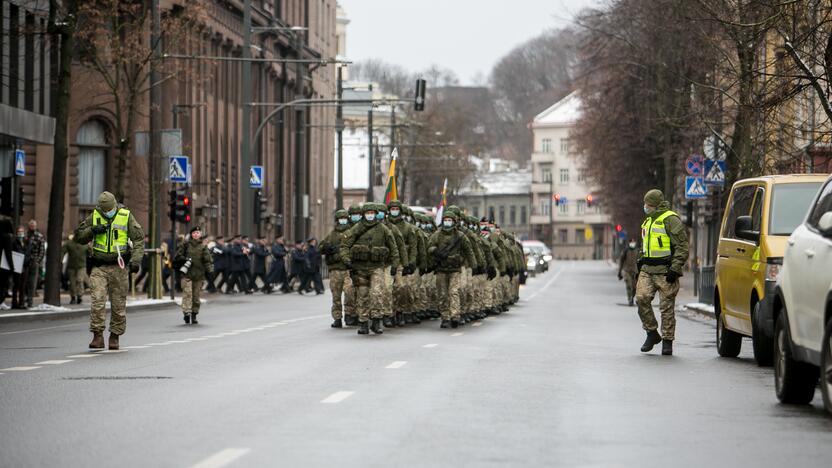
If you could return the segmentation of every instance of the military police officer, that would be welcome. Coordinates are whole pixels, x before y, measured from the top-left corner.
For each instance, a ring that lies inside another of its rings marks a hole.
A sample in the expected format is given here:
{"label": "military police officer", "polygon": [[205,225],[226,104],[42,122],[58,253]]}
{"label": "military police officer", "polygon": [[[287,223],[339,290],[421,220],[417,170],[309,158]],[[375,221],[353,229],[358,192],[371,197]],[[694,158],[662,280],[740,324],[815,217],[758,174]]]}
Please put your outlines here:
{"label": "military police officer", "polygon": [[[654,189],[647,192],[644,198],[644,212],[646,217],[642,225],[642,249],[638,264],[640,268],[636,290],[636,301],[640,318],[647,337],[641,349],[642,352],[649,352],[657,343],[662,342],[662,355],[672,355],[672,345],[675,335],[675,299],[679,289],[678,279],[682,276],[683,265],[687,262],[689,249],[686,229],[679,216],[670,209],[670,205],[660,190]],[[652,301],[658,291],[661,297],[660,306],[662,334],[657,333],[658,326],[652,306]]]}
{"label": "military police officer", "polygon": [[94,336],[88,347],[95,349],[104,349],[103,332],[105,328],[105,306],[109,297],[111,305],[109,348],[115,350],[119,349],[119,337],[126,331],[126,298],[128,287],[128,270],[134,273],[139,271],[144,249],[144,232],[129,210],[118,203],[114,195],[105,191],[98,198],[95,210],[78,227],[75,232],[75,240],[82,245],[92,242],[92,253],[89,261],[92,269],[90,274],[91,296],[90,329]]}
{"label": "military police officer", "polygon": [[184,322],[188,324],[198,324],[198,315],[200,307],[200,294],[206,275],[213,274],[213,258],[207,247],[202,241],[202,233],[200,227],[196,226],[190,230],[189,238],[177,247],[173,262],[174,267],[178,269],[180,274],[183,294],[181,304]]}

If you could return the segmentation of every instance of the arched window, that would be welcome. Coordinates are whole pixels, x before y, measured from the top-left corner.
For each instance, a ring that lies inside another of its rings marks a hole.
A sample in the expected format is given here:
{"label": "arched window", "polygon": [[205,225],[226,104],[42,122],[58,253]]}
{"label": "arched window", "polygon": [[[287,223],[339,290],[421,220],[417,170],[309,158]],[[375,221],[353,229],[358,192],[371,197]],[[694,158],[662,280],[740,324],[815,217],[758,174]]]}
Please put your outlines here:
{"label": "arched window", "polygon": [[104,184],[106,161],[106,154],[108,147],[106,136],[106,127],[97,120],[90,120],[79,128],[76,139],[76,143],[80,150],[78,158],[78,204],[83,205],[95,205],[98,196],[104,189]]}

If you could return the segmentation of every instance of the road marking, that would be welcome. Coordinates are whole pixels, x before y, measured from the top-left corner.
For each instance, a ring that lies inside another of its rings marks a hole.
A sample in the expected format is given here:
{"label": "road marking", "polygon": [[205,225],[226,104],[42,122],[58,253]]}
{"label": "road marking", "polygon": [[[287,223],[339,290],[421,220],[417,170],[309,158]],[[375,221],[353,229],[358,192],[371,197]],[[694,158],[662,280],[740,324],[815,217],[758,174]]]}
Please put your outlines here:
{"label": "road marking", "polygon": [[168,343],[174,343],[178,344],[185,343],[189,343],[189,341],[187,340],[172,340]]}
{"label": "road marking", "polygon": [[0,371],[9,372],[16,372],[33,370],[41,368],[41,366],[20,366],[16,367],[12,367],[3,369],[0,369]]}
{"label": "road marking", "polygon": [[533,294],[524,300],[525,301],[527,302],[532,300],[533,299],[539,294],[548,288],[561,274],[564,270],[564,268],[561,268],[545,285]]}
{"label": "road marking", "polygon": [[134,346],[129,346],[123,348],[125,349],[145,349],[151,347],[148,345],[132,345]]}
{"label": "road marking", "polygon": [[222,450],[192,466],[192,468],[222,468],[232,463],[238,459],[246,455],[251,450],[247,448],[227,448]]}
{"label": "road marking", "polygon": [[161,342],[159,343],[148,343],[147,346],[164,346],[172,344],[169,342]]}
{"label": "road marking", "polygon": [[433,343],[431,344],[429,344],[423,345],[423,348],[432,348],[438,346],[437,344]]}
{"label": "road marking", "polygon": [[478,327],[482,325],[482,322],[477,322],[473,324],[472,323],[472,327]]}
{"label": "road marking", "polygon": [[463,332],[457,332],[450,335],[453,337],[460,336],[464,334]]}
{"label": "road marking", "polygon": [[385,367],[388,369],[397,369],[402,367],[406,365],[407,361],[395,361],[387,366]]}
{"label": "road marking", "polygon": [[194,341],[203,341],[208,340],[208,338],[202,337],[199,337],[195,338],[190,338],[185,341],[191,342]]}
{"label": "road marking", "polygon": [[69,358],[90,358],[98,356],[98,354],[91,353],[89,354],[83,354],[69,355],[65,357]]}
{"label": "road marking", "polygon": [[70,359],[67,360],[49,360],[36,363],[36,365],[58,365],[74,361]]}
{"label": "road marking", "polygon": [[209,339],[213,339],[222,337],[222,335],[206,335],[208,336],[204,336],[201,338]]}
{"label": "road marking", "polygon": [[355,393],[351,391],[340,391],[334,393],[320,402],[324,403],[333,404],[338,403],[348,398]]}
{"label": "road marking", "polygon": [[118,350],[107,349],[109,350],[101,351],[100,354],[110,354],[123,353],[128,351],[125,349],[116,349]]}
{"label": "road marking", "polygon": [[66,325],[54,326],[39,328],[22,330],[16,331],[4,332],[0,332],[0,335],[6,335],[17,334],[47,330],[70,327],[77,327],[77,324],[70,324]]}

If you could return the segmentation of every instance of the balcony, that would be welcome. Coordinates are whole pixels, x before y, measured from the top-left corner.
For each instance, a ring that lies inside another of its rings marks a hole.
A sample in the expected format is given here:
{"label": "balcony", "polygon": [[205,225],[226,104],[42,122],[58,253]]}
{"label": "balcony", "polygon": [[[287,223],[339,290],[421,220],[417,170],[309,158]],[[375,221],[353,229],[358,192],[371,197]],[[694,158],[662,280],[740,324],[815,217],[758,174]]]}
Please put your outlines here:
{"label": "balcony", "polygon": [[532,154],[531,161],[534,163],[554,163],[555,159],[555,153],[551,153],[533,152]]}

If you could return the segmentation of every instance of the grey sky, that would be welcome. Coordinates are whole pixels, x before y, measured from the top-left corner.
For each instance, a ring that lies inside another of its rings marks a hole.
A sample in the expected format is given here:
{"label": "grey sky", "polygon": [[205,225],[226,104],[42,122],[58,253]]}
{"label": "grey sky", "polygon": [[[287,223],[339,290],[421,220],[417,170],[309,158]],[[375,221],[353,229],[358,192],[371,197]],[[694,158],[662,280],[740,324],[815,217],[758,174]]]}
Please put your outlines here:
{"label": "grey sky", "polygon": [[347,56],[354,61],[370,58],[379,58],[392,63],[396,63],[414,71],[423,69],[434,63],[455,70],[463,84],[470,84],[479,73],[487,77],[494,63],[516,45],[551,27],[561,27],[570,23],[572,17],[583,8],[600,4],[599,0],[514,0],[510,1],[486,0],[339,0],[351,22],[347,30]]}

